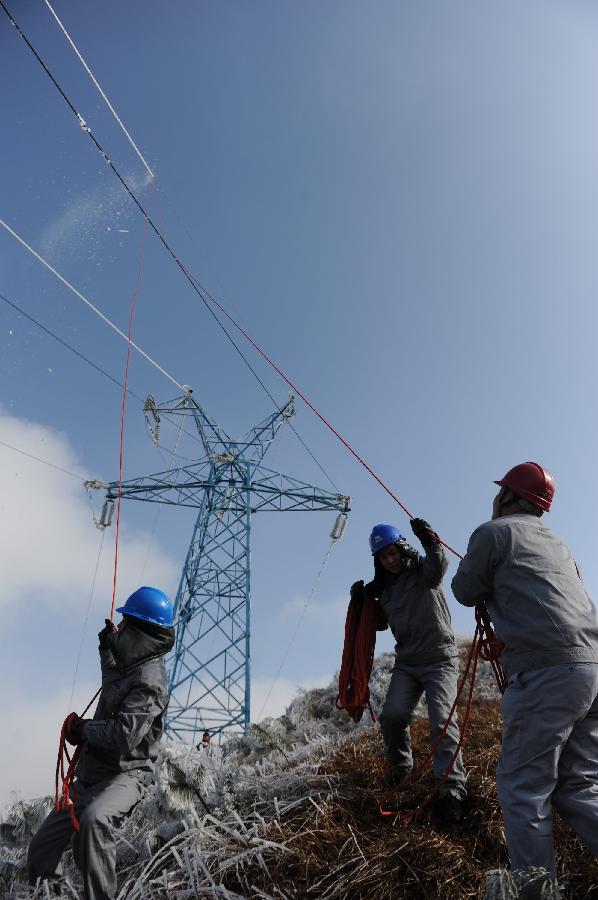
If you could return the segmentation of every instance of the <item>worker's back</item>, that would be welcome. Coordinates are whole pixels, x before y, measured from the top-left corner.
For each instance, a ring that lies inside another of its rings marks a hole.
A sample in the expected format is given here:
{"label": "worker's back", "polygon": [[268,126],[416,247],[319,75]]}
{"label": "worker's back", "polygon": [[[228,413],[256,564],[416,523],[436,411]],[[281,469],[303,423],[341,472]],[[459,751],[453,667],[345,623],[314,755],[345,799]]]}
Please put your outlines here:
{"label": "worker's back", "polygon": [[147,783],[151,780],[159,743],[163,730],[163,716],[168,704],[167,684],[163,656],[174,644],[174,628],[129,619],[125,629],[109,639],[109,646],[100,651],[102,666],[102,690],[93,719],[86,726],[86,741],[76,775],[86,783],[96,783],[119,772],[133,771]]}
{"label": "worker's back", "polygon": [[523,512],[496,518],[482,525],[471,535],[467,556],[453,580],[453,590],[460,601],[470,605],[486,600],[497,636],[505,645],[503,658],[508,674],[533,668],[570,662],[598,662],[598,618],[595,607],[586,593],[576,564],[569,550],[554,533],[544,525],[539,517]]}

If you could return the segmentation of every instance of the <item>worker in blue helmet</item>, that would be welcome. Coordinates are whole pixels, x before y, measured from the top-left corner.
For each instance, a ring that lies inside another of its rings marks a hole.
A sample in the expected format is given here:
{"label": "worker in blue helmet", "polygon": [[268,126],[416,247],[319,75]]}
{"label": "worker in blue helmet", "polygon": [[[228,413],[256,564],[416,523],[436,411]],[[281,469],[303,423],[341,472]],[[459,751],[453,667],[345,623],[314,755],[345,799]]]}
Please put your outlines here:
{"label": "worker in blue helmet", "polygon": [[[396,527],[386,524],[374,525],[369,540],[374,562],[374,579],[366,585],[360,580],[351,587],[351,597],[358,600],[366,596],[376,601],[379,631],[390,628],[396,641],[395,660],[388,691],[379,719],[383,734],[387,761],[387,778],[395,787],[410,774],[413,764],[409,725],[419,699],[425,694],[430,725],[430,741],[434,742],[446,724],[456,696],[459,652],[456,644],[449,611],[442,589],[442,582],[448,563],[444,549],[430,525],[422,519],[411,519],[411,527],[424,549],[423,556],[411,547]],[[451,770],[439,791],[434,811],[440,820],[452,824],[462,822],[466,797],[465,772],[459,752]],[[456,714],[452,716],[445,735],[433,754],[434,777],[440,781],[458,747],[459,735]]]}
{"label": "worker in blue helmet", "polygon": [[31,881],[56,875],[63,852],[72,844],[73,856],[82,874],[85,900],[112,900],[116,895],[116,850],[114,827],[129,814],[142,797],[151,782],[168,701],[167,683],[163,657],[174,646],[173,604],[166,594],[156,588],[144,586],[135,591],[117,611],[122,613],[122,620],[116,628],[109,619],[99,634],[99,650],[102,674],[102,688],[93,719],[82,719],[73,713],[68,718],[67,741],[82,748],[72,792],[79,831],[74,833],[69,811],[51,811],[29,845],[28,862]]}

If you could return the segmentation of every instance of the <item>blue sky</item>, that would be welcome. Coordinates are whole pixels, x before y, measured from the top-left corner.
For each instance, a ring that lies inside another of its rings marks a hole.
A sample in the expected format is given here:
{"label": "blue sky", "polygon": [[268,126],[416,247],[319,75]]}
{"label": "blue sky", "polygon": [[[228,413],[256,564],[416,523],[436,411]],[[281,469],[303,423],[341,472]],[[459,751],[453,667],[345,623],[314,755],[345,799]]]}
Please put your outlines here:
{"label": "blue sky", "polygon": [[[598,257],[598,60],[595,53],[598,13],[591,2],[335,2],[142,2],[86,4],[57,0],[55,8],[158,176],[159,193],[148,187],[142,166],[80,67],[42,0],[12,1],[13,12],[117,166],[162,223],[177,253],[246,326],[408,505],[462,551],[473,528],[489,516],[495,479],[520,460],[537,459],[553,471],[559,489],[550,522],[579,559],[590,594],[598,598],[596,555],[596,353]],[[1,18],[0,49],[2,148],[0,215],[120,326],[126,330],[143,226],[142,220],[8,20]],[[39,747],[51,746],[68,701],[99,539],[78,482],[1,448],[3,472],[4,619],[0,673],[14,709],[9,716],[10,749],[20,746],[24,711],[37,723]],[[0,438],[80,473],[109,480],[117,477],[120,391],[0,301]],[[230,434],[240,434],[269,413],[272,406],[153,236],[149,236],[134,334],[136,341],[194,393]],[[354,497],[350,525],[333,554],[274,694],[280,707],[296,685],[326,680],[339,665],[346,588],[371,571],[366,537],[375,521],[395,522],[410,534],[406,517],[300,402],[295,425],[342,490]],[[287,516],[277,522],[265,515],[254,524],[253,672],[258,703],[276,670],[323,558],[333,517]],[[0,291],[120,380],[126,346],[3,231],[0,235]],[[191,533],[192,516],[182,509],[162,512],[154,529],[154,506],[125,506],[122,591],[151,576],[173,592]],[[110,606],[109,567],[114,532],[109,532],[78,673],[80,697],[98,681],[95,634]],[[165,466],[148,438],[139,408],[129,403],[124,477],[160,470]],[[273,467],[327,488],[322,475],[290,432],[270,459]],[[129,383],[138,394],[170,399],[174,388],[142,359],[134,356]],[[288,391],[247,346],[243,349],[282,406]],[[43,790],[24,770],[41,764],[37,755],[14,776],[11,787]],[[472,631],[472,615],[449,598],[457,632]],[[184,438],[179,452],[191,456],[195,446]],[[164,447],[173,446],[175,433],[164,429]]]}

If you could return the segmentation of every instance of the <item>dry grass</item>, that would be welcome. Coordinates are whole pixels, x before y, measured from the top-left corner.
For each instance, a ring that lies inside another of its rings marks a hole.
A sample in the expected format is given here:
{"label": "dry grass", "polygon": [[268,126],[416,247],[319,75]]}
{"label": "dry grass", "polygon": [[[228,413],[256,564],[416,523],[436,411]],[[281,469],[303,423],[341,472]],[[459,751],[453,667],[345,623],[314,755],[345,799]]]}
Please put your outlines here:
{"label": "dry grass", "polygon": [[[242,893],[250,887],[276,897],[276,887],[285,897],[368,898],[375,900],[438,898],[445,900],[482,897],[486,872],[507,865],[500,810],[496,796],[494,774],[499,751],[500,728],[497,702],[477,704],[472,715],[465,752],[470,797],[466,822],[458,826],[440,826],[425,812],[406,826],[398,818],[380,818],[377,801],[382,794],[382,746],[378,730],[373,730],[357,742],[349,741],[323,762],[320,773],[334,779],[335,789],[273,821],[266,833],[287,851],[265,854],[267,868],[254,862],[246,866],[241,878],[223,873],[223,884]],[[564,877],[571,898],[598,896],[595,860],[562,822],[556,823],[560,875]],[[427,780],[399,796],[400,810],[414,809],[432,786]],[[418,720],[412,728],[414,746],[423,751],[427,740],[427,723]]]}
{"label": "dry grass", "polygon": [[[493,696],[492,682],[482,678],[466,739],[464,757],[468,773],[469,802],[465,822],[458,826],[442,826],[426,811],[404,825],[403,815],[417,807],[433,786],[428,778],[397,797],[401,815],[382,819],[378,805],[385,792],[382,775],[384,763],[381,736],[377,726],[344,732],[345,719],[333,709],[334,690],[312,692],[301,700],[295,728],[288,733],[288,716],[261,729],[268,738],[281,744],[282,752],[264,755],[251,745],[253,755],[235,766],[209,759],[191,749],[172,745],[164,751],[159,781],[151,798],[128,819],[119,833],[119,900],[186,900],[192,898],[227,898],[231,900],[301,900],[305,898],[396,900],[483,898],[487,873],[508,866],[495,787],[495,770],[500,748],[499,703]],[[556,816],[555,829],[559,875],[569,899],[598,898],[597,867],[595,859]],[[16,871],[24,843],[8,820],[3,825],[8,843],[3,856],[7,872]],[[416,763],[427,751],[428,727],[426,719],[414,721],[412,735]],[[62,883],[65,896],[80,897],[78,874],[70,867],[71,884]],[[4,896],[23,898],[32,896],[26,886],[14,884]],[[14,816],[16,823],[28,823],[35,809]],[[210,815],[196,798],[197,790],[209,801]],[[46,887],[39,885],[33,896],[47,900]],[[378,692],[382,698],[388,685],[379,677]],[[303,729],[309,734],[302,745],[299,739]],[[517,896],[500,891],[492,897]]]}

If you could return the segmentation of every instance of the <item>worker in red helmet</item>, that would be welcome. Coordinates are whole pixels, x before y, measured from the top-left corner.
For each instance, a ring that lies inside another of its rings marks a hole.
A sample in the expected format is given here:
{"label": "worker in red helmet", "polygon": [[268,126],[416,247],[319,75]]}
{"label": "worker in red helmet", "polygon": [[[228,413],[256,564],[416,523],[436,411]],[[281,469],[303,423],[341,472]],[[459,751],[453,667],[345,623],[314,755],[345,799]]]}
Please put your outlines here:
{"label": "worker in red helmet", "polygon": [[383,735],[387,760],[387,776],[391,785],[397,786],[412,772],[413,762],[409,725],[420,698],[425,694],[430,726],[430,740],[433,744],[446,726],[446,732],[433,753],[434,776],[441,784],[434,809],[437,818],[447,824],[457,824],[463,820],[466,795],[466,776],[458,746],[459,734],[456,711],[448,722],[457,691],[459,649],[456,644],[449,611],[442,589],[442,580],[448,564],[446,554],[431,526],[424,519],[411,519],[412,530],[421,542],[425,555],[420,555],[404,538],[394,526],[381,524],[374,527],[370,536],[370,547],[374,561],[374,579],[365,586],[362,580],[352,585],[351,594],[354,599],[364,595],[377,600],[378,631],[390,628],[396,641],[395,661],[385,702],[379,719]]}
{"label": "worker in red helmet", "polygon": [[503,813],[507,846],[513,871],[536,865],[556,874],[551,811],[555,807],[591,851],[598,856],[598,615],[584,588],[578,568],[569,550],[540,519],[550,509],[556,487],[552,475],[536,462],[526,462],[514,467],[497,483],[500,489],[494,500],[492,519],[473,531],[466,553],[451,584],[456,599],[467,607],[486,603],[498,638],[505,644],[502,657],[508,684],[502,700],[503,734],[501,754],[497,770],[497,789]]}

